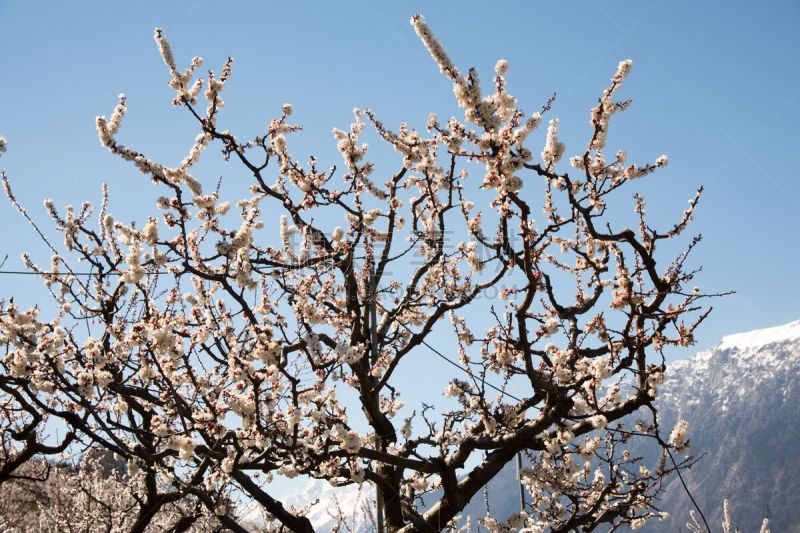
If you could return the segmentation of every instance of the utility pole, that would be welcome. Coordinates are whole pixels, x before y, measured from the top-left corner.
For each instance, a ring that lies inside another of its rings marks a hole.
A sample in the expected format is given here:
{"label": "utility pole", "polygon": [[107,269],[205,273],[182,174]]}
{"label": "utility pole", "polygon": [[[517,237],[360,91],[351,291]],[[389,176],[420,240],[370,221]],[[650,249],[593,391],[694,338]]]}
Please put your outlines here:
{"label": "utility pole", "polygon": [[[370,330],[371,362],[373,366],[376,363],[378,358],[376,298],[377,290],[377,282],[374,263],[370,270],[369,309],[369,316]],[[376,483],[376,495],[377,533],[384,533],[384,504],[380,487]],[[376,429],[375,439],[377,448],[382,452],[382,440]]]}
{"label": "utility pole", "polygon": [[521,479],[521,473],[522,465],[521,456],[521,452],[517,452],[516,459],[516,467],[517,479],[519,488],[520,508],[520,512],[525,512],[525,501],[524,490],[523,485]]}

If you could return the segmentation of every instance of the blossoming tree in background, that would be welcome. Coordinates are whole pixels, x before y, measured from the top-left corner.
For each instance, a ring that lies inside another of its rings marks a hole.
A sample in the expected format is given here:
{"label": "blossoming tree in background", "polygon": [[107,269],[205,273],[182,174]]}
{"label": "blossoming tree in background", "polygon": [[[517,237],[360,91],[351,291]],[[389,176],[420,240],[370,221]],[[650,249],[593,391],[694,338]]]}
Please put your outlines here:
{"label": "blossoming tree in background", "polygon": [[[137,514],[139,490],[137,486],[127,484],[126,474],[119,467],[122,462],[113,460],[110,453],[85,453],[75,466],[60,465],[55,466],[40,460],[28,461],[17,470],[15,478],[4,483],[0,495],[0,530],[4,533],[57,533],[68,531],[72,533],[117,532],[130,531],[138,518]],[[151,533],[191,531],[195,533],[219,531],[219,524],[214,512],[205,508],[198,499],[181,498],[164,502],[159,511],[150,518],[144,530]]]}
{"label": "blossoming tree in background", "polygon": [[[382,496],[388,531],[438,531],[451,526],[469,500],[520,452],[529,457],[520,479],[528,492],[525,513],[484,519],[488,528],[527,527],[535,531],[592,530],[601,523],[639,525],[661,515],[655,499],[664,476],[687,462],[644,465],[624,448],[630,438],[656,438],[668,453],[688,448],[686,428],[681,425],[662,441],[654,400],[664,373],[663,348],[692,345],[694,328],[707,316],[684,260],[698,239],[690,240],[678,257],[657,256],[660,242],[680,236],[691,219],[700,191],[670,227],[660,231],[646,223],[644,198],[634,195],[635,228],[621,227],[609,201],[667,163],[665,155],[648,164],[629,164],[625,151],[606,156],[606,137],[612,116],[631,102],[614,100],[633,64],[623,60],[593,110],[588,145],[570,159],[571,170],[558,167],[566,148],[558,139],[558,119],[550,119],[542,150],[531,139],[553,103],[525,113],[506,89],[507,61],[499,60],[490,90],[482,89],[475,69],[461,74],[418,14],[411,24],[452,86],[463,116],[442,120],[432,113],[423,132],[402,124],[392,131],[370,110],[356,110],[350,129],[333,131],[344,167],[323,168],[313,156],[305,165],[290,152],[292,106],[285,104],[261,136],[245,141],[223,127],[221,94],[231,75],[232,62],[200,79],[201,58],[180,71],[163,32],[154,36],[170,74],[175,101],[196,119],[200,131],[188,155],[175,168],[157,162],[116,140],[128,104],[123,95],[110,118],[96,119],[101,144],[138,168],[163,192],[150,216],[142,216],[138,226],[122,224],[110,213],[106,186],[100,208],[45,205],[63,239],[63,247],[40,233],[53,254],[46,268],[25,255],[26,267],[42,276],[55,304],[23,310],[7,299],[0,314],[3,354],[0,483],[13,478],[19,466],[33,456],[51,456],[80,445],[110,451],[125,461],[132,498],[130,531],[143,531],[156,515],[184,500],[198,503],[232,531],[246,531],[228,502],[232,489],[257,501],[276,524],[295,531],[312,531],[308,518],[283,506],[270,490],[272,476],[310,476],[341,484],[371,482]],[[399,396],[410,385],[395,377],[410,357],[447,328],[453,332],[447,352],[461,367],[444,391],[446,409],[405,410]],[[248,195],[231,205],[192,168],[212,143],[251,177]],[[360,138],[367,127],[403,156],[394,168],[378,169]],[[69,429],[59,442],[44,438],[50,423],[57,420]],[[264,212],[281,212],[280,236],[264,227]],[[648,416],[625,430],[617,421],[641,409]],[[4,176],[8,198],[19,207]]]}

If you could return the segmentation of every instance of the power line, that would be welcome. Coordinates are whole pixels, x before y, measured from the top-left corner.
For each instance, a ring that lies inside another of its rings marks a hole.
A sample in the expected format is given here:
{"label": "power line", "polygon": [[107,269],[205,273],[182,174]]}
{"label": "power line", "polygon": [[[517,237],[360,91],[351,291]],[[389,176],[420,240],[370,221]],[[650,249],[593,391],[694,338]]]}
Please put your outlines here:
{"label": "power line", "polygon": [[[429,344],[426,340],[422,339],[421,343],[432,351],[441,358],[468,375],[471,373],[464,368],[464,367],[446,356],[438,350]],[[483,383],[490,388],[495,390],[521,403],[522,400],[503,389],[496,386],[489,382],[484,380]],[[401,322],[397,321],[397,323],[411,333],[415,333],[410,328]]]}
{"label": "power line", "polygon": [[[668,448],[664,447],[670,458],[680,481],[685,491],[698,511],[708,529],[708,524],[702,511],[685,483],[675,460]],[[424,339],[420,342],[427,347],[441,358],[462,371],[469,374],[467,370],[443,354],[438,350],[429,344]],[[519,402],[522,402],[519,398],[499,388],[488,382],[484,381],[485,385],[502,393]],[[520,475],[522,466],[521,461],[521,456],[517,452],[516,465],[518,482],[520,479]],[[524,511],[525,505],[525,499],[522,484],[520,483],[519,497],[522,511]],[[404,327],[408,332],[414,333],[405,325],[398,321],[397,323]]]}
{"label": "power line", "polygon": [[[40,272],[5,270],[0,270],[0,275],[32,275],[36,276],[49,275],[95,276],[101,275],[118,276],[123,274],[116,272],[97,273],[87,272],[67,272],[69,273],[38,271]],[[442,359],[461,371],[471,376],[471,373],[461,365],[452,360],[430,344],[424,338],[419,342],[426,347]],[[670,452],[670,458],[676,467],[676,471],[685,491],[691,499],[693,504],[700,514],[707,527],[707,523],[704,514],[697,504],[688,488],[685,484],[675,461]],[[490,382],[483,380],[484,385],[516,401],[521,402],[521,399],[501,388],[496,386]],[[517,473],[518,477],[521,467],[521,457],[517,454]],[[371,307],[373,330],[375,325],[375,308]],[[411,333],[415,332],[401,322],[397,321],[397,324],[401,326]],[[524,511],[524,493],[520,490],[521,507]],[[373,343],[375,343],[374,330],[373,332]],[[378,520],[382,523],[382,515]],[[370,304],[375,305],[374,299]]]}
{"label": "power line", "polygon": [[95,272],[61,272],[39,271],[38,272],[26,271],[0,270],[0,275],[4,274],[15,275],[29,275],[40,276],[44,275],[65,276],[97,276],[101,275],[114,276],[119,276],[123,274],[116,272],[107,272],[103,273]]}
{"label": "power line", "polygon": [[[520,513],[525,512],[525,498],[523,485],[521,480],[522,460],[520,450],[516,454],[516,471],[518,487],[519,487]],[[421,343],[432,351],[441,358],[465,373],[470,374],[466,369],[449,358],[428,343],[422,338]],[[494,385],[484,379],[483,383],[487,386],[521,403],[521,399]],[[484,486],[487,508],[488,513],[488,484]],[[398,321],[397,323],[401,325],[408,331],[413,333],[408,326]]]}

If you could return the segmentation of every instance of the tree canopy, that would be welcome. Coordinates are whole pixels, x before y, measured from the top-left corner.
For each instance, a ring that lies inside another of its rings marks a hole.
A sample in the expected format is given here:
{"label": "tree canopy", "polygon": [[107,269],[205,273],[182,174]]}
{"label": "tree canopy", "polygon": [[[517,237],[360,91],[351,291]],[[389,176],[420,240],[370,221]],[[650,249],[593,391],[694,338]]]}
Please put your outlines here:
{"label": "tree canopy", "polygon": [[[591,111],[588,141],[563,167],[558,118],[549,119],[542,149],[534,148],[534,133],[552,110],[553,98],[534,111],[523,111],[505,86],[509,63],[499,59],[489,88],[482,88],[477,71],[457,68],[419,14],[410,23],[452,87],[463,117],[429,116],[424,129],[403,123],[391,130],[369,109],[356,109],[349,129],[332,131],[342,160],[333,165],[291,155],[292,138],[303,129],[291,121],[292,106],[285,103],[260,136],[244,140],[225,128],[222,93],[232,74],[232,60],[201,77],[202,58],[180,69],[160,28],[154,34],[175,94],[173,102],[195,118],[199,132],[190,151],[176,168],[158,162],[117,140],[128,105],[123,94],[110,117],[96,118],[100,144],[147,175],[161,192],[154,210],[145,204],[138,224],[125,224],[112,216],[106,184],[101,205],[45,206],[64,243],[30,219],[53,255],[45,268],[26,255],[26,266],[48,286],[54,303],[22,310],[8,297],[0,310],[0,338],[3,342],[0,483],[11,480],[27,460],[82,447],[103,449],[125,461],[134,516],[125,530],[142,532],[160,512],[178,513],[175,525],[207,520],[209,510],[227,530],[246,531],[229,502],[233,490],[257,501],[278,527],[311,532],[309,519],[282,504],[269,489],[273,476],[307,476],[341,484],[369,482],[378,488],[388,531],[436,531],[456,527],[460,510],[518,453],[527,457],[520,479],[527,491],[526,510],[513,517],[487,517],[482,523],[491,530],[525,527],[533,531],[592,531],[601,523],[638,525],[661,515],[656,498],[663,477],[688,462],[665,460],[688,449],[687,427],[660,428],[654,401],[663,378],[665,347],[692,345],[695,328],[708,314],[686,259],[700,237],[688,238],[677,256],[657,254],[663,241],[682,238],[700,197],[701,188],[670,227],[658,230],[647,223],[645,199],[633,195],[633,227],[625,227],[619,196],[668,162],[664,154],[649,163],[630,163],[624,150],[606,154],[606,139],[612,116],[632,103],[617,98],[633,62],[623,60]],[[445,356],[458,366],[439,406],[405,407],[400,395],[414,385],[396,378],[398,369],[448,327],[453,332]],[[193,173],[193,166],[211,145],[251,180],[242,198],[223,200],[218,181]],[[657,439],[666,454],[658,465],[645,465],[625,449],[630,438]],[[365,128],[400,154],[396,163],[371,161]],[[46,437],[55,420],[69,429],[60,440]],[[5,192],[24,217],[30,216],[16,201],[4,174]],[[636,412],[645,414],[629,429],[619,421]]]}

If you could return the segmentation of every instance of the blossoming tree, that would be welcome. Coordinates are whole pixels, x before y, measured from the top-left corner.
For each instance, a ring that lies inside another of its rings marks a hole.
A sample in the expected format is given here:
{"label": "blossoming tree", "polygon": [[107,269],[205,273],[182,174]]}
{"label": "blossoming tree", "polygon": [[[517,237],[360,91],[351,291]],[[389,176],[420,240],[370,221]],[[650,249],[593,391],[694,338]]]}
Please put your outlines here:
{"label": "blossoming tree", "polygon": [[[11,533],[55,533],[66,531],[73,533],[116,532],[129,531],[136,520],[138,487],[128,485],[123,471],[107,452],[105,458],[95,453],[85,453],[76,465],[54,465],[41,460],[30,460],[16,470],[16,479],[6,481],[0,494],[0,531]],[[214,511],[205,508],[197,499],[183,498],[164,503],[149,521],[145,531],[149,533],[176,532],[209,533],[220,530]]]}
{"label": "blossoming tree", "polygon": [[[229,506],[221,505],[235,488],[260,504],[277,525],[296,531],[312,531],[308,518],[283,506],[269,488],[273,475],[318,477],[336,484],[370,482],[378,488],[388,531],[436,531],[449,527],[470,499],[520,452],[528,457],[520,479],[528,493],[524,513],[484,519],[490,529],[526,527],[536,531],[592,530],[601,523],[639,525],[660,514],[655,498],[664,476],[687,462],[644,465],[624,448],[630,438],[655,438],[667,452],[687,449],[686,428],[681,425],[662,441],[654,400],[663,377],[665,346],[692,344],[695,327],[707,316],[684,260],[698,239],[690,240],[678,257],[656,260],[660,242],[681,235],[692,217],[700,192],[670,228],[658,231],[646,222],[644,198],[634,195],[635,228],[620,227],[608,200],[668,162],[663,155],[650,164],[628,164],[625,151],[606,157],[606,137],[612,116],[631,102],[614,100],[633,64],[623,60],[591,113],[589,141],[562,170],[558,120],[550,120],[542,150],[529,147],[552,99],[537,112],[524,113],[506,87],[507,61],[499,60],[490,90],[482,90],[476,70],[461,74],[418,14],[410,22],[453,88],[463,118],[428,118],[426,130],[386,127],[371,110],[356,110],[349,130],[333,130],[344,168],[322,169],[313,156],[306,165],[290,154],[290,139],[300,128],[289,121],[292,109],[287,103],[261,136],[245,141],[221,126],[222,92],[231,75],[232,61],[201,79],[201,58],[180,70],[160,28],[154,36],[169,71],[175,101],[196,119],[200,131],[188,155],[175,168],[157,162],[116,140],[128,103],[123,95],[110,118],[96,118],[101,144],[142,171],[162,192],[156,211],[137,226],[120,223],[109,211],[107,187],[97,214],[88,203],[61,211],[50,200],[44,203],[64,241],[61,247],[40,233],[53,254],[46,269],[25,254],[26,265],[48,285],[55,305],[22,309],[6,299],[0,313],[3,354],[0,483],[30,457],[53,455],[78,444],[106,450],[125,460],[135,494],[130,531],[142,531],[161,509],[185,498],[200,503],[232,531],[246,531]],[[443,327],[453,330],[448,353],[461,369],[443,392],[447,409],[403,410],[397,371]],[[252,177],[248,196],[230,205],[192,168],[212,143]],[[378,170],[359,138],[368,127],[403,157],[393,168]],[[281,211],[280,236],[264,227],[264,210]],[[60,442],[43,436],[54,419],[69,428]],[[626,430],[619,420],[642,409],[648,415]],[[27,212],[18,205],[4,176],[7,196],[27,218]],[[501,298],[490,306],[484,296],[491,290]]]}

